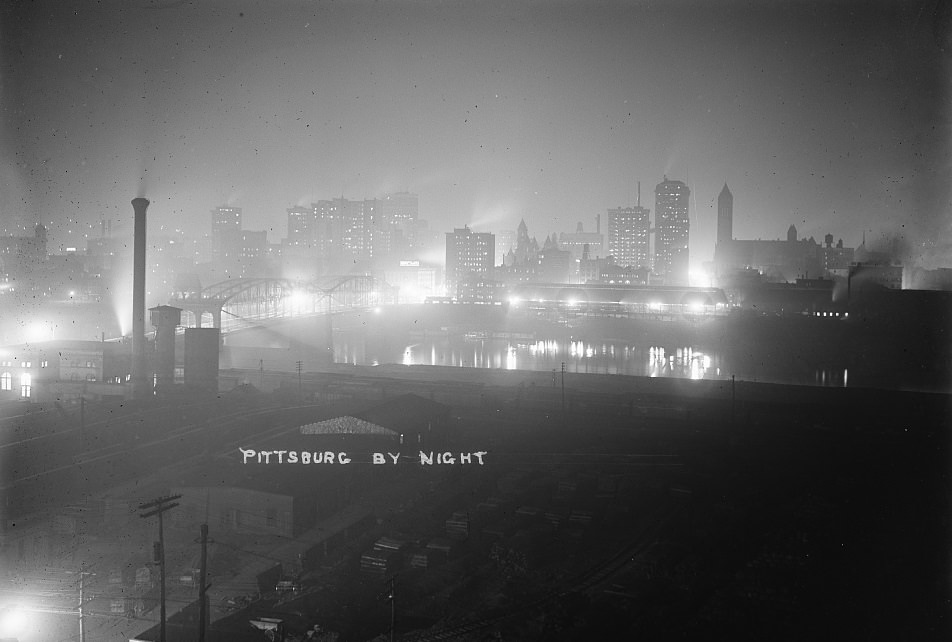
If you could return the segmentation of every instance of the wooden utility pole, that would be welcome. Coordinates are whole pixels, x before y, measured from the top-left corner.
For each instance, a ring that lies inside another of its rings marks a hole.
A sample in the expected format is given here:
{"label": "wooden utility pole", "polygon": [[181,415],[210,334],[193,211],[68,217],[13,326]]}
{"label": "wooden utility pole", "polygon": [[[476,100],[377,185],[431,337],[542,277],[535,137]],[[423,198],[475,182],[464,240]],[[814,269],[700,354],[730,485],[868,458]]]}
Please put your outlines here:
{"label": "wooden utility pole", "polygon": [[82,569],[80,572],[79,585],[79,601],[78,605],[79,625],[79,642],[85,642],[85,623],[83,609],[84,597],[84,579],[85,573]]}
{"label": "wooden utility pole", "polygon": [[85,600],[84,581],[86,575],[93,575],[85,570],[85,565],[82,565],[79,574],[79,598],[78,605],[79,627],[79,642],[86,642],[85,629],[85,625],[84,604]]}
{"label": "wooden utility pole", "polygon": [[561,400],[562,422],[564,428],[566,423],[565,404],[565,371],[566,365],[564,361],[561,364]]}
{"label": "wooden utility pole", "polygon": [[736,386],[735,375],[732,373],[731,378],[732,385],[731,386],[731,420],[732,426],[736,425]]}
{"label": "wooden utility pole", "polygon": [[391,577],[389,581],[389,599],[391,607],[391,614],[389,638],[390,642],[394,642],[395,628],[395,577]]}
{"label": "wooden utility pole", "polygon": [[140,515],[141,519],[153,516],[158,516],[159,534],[158,551],[160,574],[160,642],[166,642],[166,591],[163,523],[162,517],[163,513],[179,505],[173,501],[182,497],[180,494],[156,499],[140,506],[138,510],[148,510]]}
{"label": "wooden utility pole", "polygon": [[206,585],[207,563],[208,525],[203,523],[200,528],[201,536],[201,541],[200,585],[199,593],[200,609],[200,618],[198,642],[205,642],[206,624],[208,616],[207,605],[207,597],[206,592],[210,585]]}

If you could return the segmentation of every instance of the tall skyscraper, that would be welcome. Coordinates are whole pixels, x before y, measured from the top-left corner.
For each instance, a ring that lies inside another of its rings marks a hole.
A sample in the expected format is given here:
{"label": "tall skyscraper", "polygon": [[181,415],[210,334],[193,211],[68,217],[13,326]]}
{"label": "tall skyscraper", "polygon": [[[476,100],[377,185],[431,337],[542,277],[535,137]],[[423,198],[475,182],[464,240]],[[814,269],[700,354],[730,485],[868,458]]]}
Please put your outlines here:
{"label": "tall skyscraper", "polygon": [[325,258],[335,261],[343,258],[349,260],[361,260],[370,258],[371,254],[370,224],[375,214],[377,200],[373,199],[358,201],[354,201],[342,198],[336,198],[332,200],[321,200],[312,205],[314,211],[315,231],[313,235],[315,245]]}
{"label": "tall skyscraper", "polygon": [[689,265],[689,203],[690,191],[686,184],[681,181],[671,181],[664,175],[664,180],[656,186],[655,193],[656,205],[655,209],[656,215],[655,273],[661,276],[666,285],[689,285],[688,269]]}
{"label": "tall skyscraper", "polygon": [[242,210],[238,207],[221,206],[211,210],[211,228],[212,250],[215,258],[221,258],[226,255],[234,254],[234,247],[235,239],[239,237],[242,227]]}
{"label": "tall skyscraper", "polygon": [[371,232],[372,224],[376,211],[376,199],[365,199],[361,201],[351,201],[340,199],[344,205],[343,209],[344,217],[343,241],[345,253],[350,258],[360,260],[368,259],[372,255]]}
{"label": "tall skyscraper", "polygon": [[613,257],[616,264],[626,267],[647,267],[649,263],[649,210],[639,205],[634,207],[621,207],[608,210],[608,254]]}
{"label": "tall skyscraper", "polygon": [[371,253],[374,258],[380,258],[395,254],[401,257],[408,255],[416,240],[415,236],[419,211],[419,200],[416,194],[408,192],[396,192],[376,201],[375,213],[371,220],[370,233],[370,244]]}
{"label": "tall skyscraper", "polygon": [[343,251],[344,205],[343,199],[336,199],[332,200],[320,200],[312,205],[314,212],[314,229],[313,236],[315,245],[323,256],[338,260]]}
{"label": "tall skyscraper", "polygon": [[316,230],[316,219],[314,207],[295,206],[287,209],[287,235],[286,239],[287,245],[294,246],[307,246],[313,243]]}
{"label": "tall skyscraper", "polygon": [[377,220],[378,224],[386,226],[409,226],[419,217],[419,199],[417,194],[406,192],[390,193],[378,202],[378,215]]}
{"label": "tall skyscraper", "polygon": [[733,201],[733,197],[725,181],[724,186],[718,197],[717,234],[715,243],[720,244],[732,240],[733,236],[732,225]]}
{"label": "tall skyscraper", "polygon": [[211,210],[211,233],[214,236],[228,230],[237,231],[242,229],[242,209],[239,207],[222,206]]}
{"label": "tall skyscraper", "polygon": [[508,252],[515,249],[517,234],[516,230],[498,230],[495,232],[496,242],[495,255],[500,257],[500,263]]}
{"label": "tall skyscraper", "polygon": [[446,252],[445,279],[446,289],[449,296],[459,297],[462,286],[468,281],[481,283],[487,288],[491,288],[495,258],[495,239],[493,233],[477,233],[464,226],[464,228],[457,228],[451,233],[446,233]]}

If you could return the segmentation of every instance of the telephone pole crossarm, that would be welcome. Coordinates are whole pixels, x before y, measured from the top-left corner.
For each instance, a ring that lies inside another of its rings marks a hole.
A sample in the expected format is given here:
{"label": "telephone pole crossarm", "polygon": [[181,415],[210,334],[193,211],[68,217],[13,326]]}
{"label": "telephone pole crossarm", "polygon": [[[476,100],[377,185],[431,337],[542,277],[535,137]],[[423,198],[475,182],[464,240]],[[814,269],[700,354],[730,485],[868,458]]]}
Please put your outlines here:
{"label": "telephone pole crossarm", "polygon": [[[173,495],[175,496],[170,496],[159,498],[150,502],[148,502],[139,506],[139,510],[144,510],[156,506],[160,506],[164,504],[181,498],[183,495]],[[151,513],[147,515],[141,515],[141,517],[145,517],[150,516],[155,513]]]}
{"label": "telephone pole crossarm", "polygon": [[140,515],[141,518],[146,518],[154,516],[159,515],[164,512],[179,505],[178,503],[173,503],[146,513]]}

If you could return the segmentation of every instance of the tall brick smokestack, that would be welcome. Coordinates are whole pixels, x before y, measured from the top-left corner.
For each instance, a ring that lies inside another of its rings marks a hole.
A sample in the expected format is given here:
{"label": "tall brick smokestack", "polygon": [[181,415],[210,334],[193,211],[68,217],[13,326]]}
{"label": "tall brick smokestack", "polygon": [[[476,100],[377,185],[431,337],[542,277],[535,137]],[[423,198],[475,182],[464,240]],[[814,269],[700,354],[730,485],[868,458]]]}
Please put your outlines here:
{"label": "tall brick smokestack", "polygon": [[134,254],[133,277],[132,372],[132,393],[135,398],[148,396],[151,392],[145,334],[145,287],[146,265],[146,211],[150,203],[146,198],[138,197],[131,201],[134,211]]}

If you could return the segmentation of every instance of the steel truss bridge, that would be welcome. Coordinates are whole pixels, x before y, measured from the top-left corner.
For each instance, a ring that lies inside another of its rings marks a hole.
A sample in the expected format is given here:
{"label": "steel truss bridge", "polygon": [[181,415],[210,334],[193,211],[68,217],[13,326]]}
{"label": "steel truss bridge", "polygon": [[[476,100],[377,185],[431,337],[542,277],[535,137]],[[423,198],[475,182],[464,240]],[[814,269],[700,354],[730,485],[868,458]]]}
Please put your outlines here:
{"label": "steel truss bridge", "polygon": [[388,287],[367,275],[326,276],[305,282],[273,278],[246,278],[234,279],[209,286],[198,292],[180,293],[172,297],[170,305],[183,309],[182,325],[186,327],[215,327],[226,333],[257,326],[266,321],[300,317],[324,315],[368,309],[380,304],[389,302]]}

